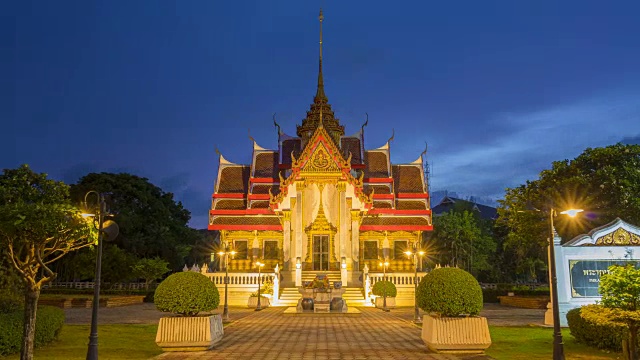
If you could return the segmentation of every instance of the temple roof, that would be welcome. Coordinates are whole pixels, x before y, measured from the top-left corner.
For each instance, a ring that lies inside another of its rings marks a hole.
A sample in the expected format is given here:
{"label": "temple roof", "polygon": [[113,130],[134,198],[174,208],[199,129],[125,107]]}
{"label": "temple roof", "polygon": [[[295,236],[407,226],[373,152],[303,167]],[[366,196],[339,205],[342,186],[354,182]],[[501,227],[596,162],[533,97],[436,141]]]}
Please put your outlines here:
{"label": "temple roof", "polygon": [[397,193],[424,193],[425,191],[423,181],[423,172],[422,168],[414,165],[393,165],[392,170],[394,181],[394,191]]}
{"label": "temple roof", "polygon": [[246,194],[248,190],[247,187],[249,178],[250,170],[249,166],[237,165],[232,165],[221,168],[217,186],[217,193],[242,193]]}
{"label": "temple roof", "polygon": [[385,151],[375,150],[369,150],[365,151],[364,158],[364,162],[366,166],[365,171],[365,178],[385,178],[390,177],[389,170],[389,159],[388,155]]}

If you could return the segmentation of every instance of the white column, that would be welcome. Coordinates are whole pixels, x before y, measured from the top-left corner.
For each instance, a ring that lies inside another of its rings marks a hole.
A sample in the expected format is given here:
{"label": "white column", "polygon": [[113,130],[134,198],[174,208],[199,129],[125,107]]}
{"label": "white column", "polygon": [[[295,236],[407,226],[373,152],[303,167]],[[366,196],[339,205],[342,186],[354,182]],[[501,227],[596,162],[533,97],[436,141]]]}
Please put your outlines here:
{"label": "white column", "polygon": [[[352,261],[358,263],[359,259],[359,244],[360,246],[359,235],[360,217],[359,210],[351,210],[351,234],[352,232],[351,240],[351,244],[352,252],[351,257]],[[353,269],[354,271],[358,271],[360,269]]]}
{"label": "white column", "polygon": [[340,251],[338,258],[340,260],[347,257],[347,253],[346,248],[347,244],[348,220],[349,216],[348,215],[346,203],[346,183],[338,183],[337,189],[339,192],[339,205],[340,227],[339,239],[340,243],[339,247]]}
{"label": "white column", "polygon": [[291,211],[286,209],[283,213],[283,257],[284,265],[283,270],[290,270],[291,268],[291,220]]}
{"label": "white column", "polygon": [[296,183],[296,193],[295,216],[295,223],[294,227],[295,235],[295,257],[302,259],[303,254],[302,250],[303,250],[302,240],[303,232],[303,224],[302,197],[303,199],[302,189],[303,185],[300,183]]}

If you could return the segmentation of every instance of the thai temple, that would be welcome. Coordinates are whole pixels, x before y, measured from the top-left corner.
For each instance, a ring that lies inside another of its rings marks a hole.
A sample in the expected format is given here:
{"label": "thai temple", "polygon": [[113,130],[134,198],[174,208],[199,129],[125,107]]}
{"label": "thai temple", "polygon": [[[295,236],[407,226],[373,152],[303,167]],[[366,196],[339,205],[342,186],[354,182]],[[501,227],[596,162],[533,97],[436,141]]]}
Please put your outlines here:
{"label": "thai temple", "polygon": [[[277,148],[267,149],[253,141],[251,164],[235,164],[218,152],[219,164],[207,229],[220,231],[220,243],[231,245],[236,255],[220,268],[231,274],[256,272],[256,260],[264,263],[263,273],[278,273],[282,288],[300,286],[301,281],[319,274],[327,274],[331,280],[340,280],[345,287],[360,289],[364,286],[363,272],[403,273],[413,276],[414,263],[403,253],[422,241],[423,232],[433,230],[427,180],[425,176],[426,152],[416,154],[416,161],[404,164],[392,164],[390,140],[374,149],[365,149],[365,129],[368,121],[349,135],[332,109],[325,91],[323,78],[322,35],[323,15],[320,11],[320,50],[316,92],[309,109],[294,133],[287,133],[274,121],[277,131]],[[413,297],[413,284],[410,288]]]}

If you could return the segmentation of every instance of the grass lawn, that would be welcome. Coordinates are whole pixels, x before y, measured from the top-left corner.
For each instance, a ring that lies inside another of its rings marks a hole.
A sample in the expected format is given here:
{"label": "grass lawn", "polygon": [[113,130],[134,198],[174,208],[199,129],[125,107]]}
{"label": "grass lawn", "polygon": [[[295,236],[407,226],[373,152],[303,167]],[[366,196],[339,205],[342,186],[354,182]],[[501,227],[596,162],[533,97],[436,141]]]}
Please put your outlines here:
{"label": "grass lawn", "polygon": [[[504,327],[490,326],[490,330],[492,339],[492,344],[486,354],[499,360],[515,359],[513,360],[524,359],[528,360],[539,359],[552,359],[553,328],[531,327]],[[592,360],[607,359],[622,359],[622,353],[608,353],[576,342],[574,338],[569,334],[569,329],[563,329],[562,333],[563,335],[565,355],[567,359],[588,359]]]}
{"label": "grass lawn", "polygon": [[[503,327],[491,326],[490,329],[493,343],[486,354],[499,360],[522,360],[548,359],[552,358],[552,337],[553,329],[537,327]],[[157,329],[157,325],[99,325],[99,358],[104,359],[147,359],[163,353],[155,343],[155,336]],[[62,360],[85,359],[88,341],[89,325],[65,325],[58,340],[41,349],[36,349],[35,359]],[[563,335],[566,358],[575,360],[580,359],[600,360],[609,359],[622,359],[621,353],[609,353],[577,343],[570,335],[568,329],[563,329]],[[1,359],[14,360],[19,359],[19,355],[15,354]]]}
{"label": "grass lawn", "polygon": [[[100,325],[98,334],[99,344],[99,359],[148,359],[162,353],[161,349],[155,344],[155,337],[158,325]],[[60,360],[82,360],[86,358],[87,347],[90,330],[90,325],[64,325],[58,340],[51,343],[40,349],[35,350],[35,359]],[[12,360],[19,359],[19,353],[2,359]]]}

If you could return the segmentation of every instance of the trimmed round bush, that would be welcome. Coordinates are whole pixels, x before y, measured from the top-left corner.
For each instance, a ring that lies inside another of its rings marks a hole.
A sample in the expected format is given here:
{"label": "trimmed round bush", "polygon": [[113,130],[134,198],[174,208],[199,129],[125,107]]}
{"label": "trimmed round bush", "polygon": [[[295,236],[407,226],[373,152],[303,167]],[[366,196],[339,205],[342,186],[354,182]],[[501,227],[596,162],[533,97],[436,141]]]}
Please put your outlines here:
{"label": "trimmed round bush", "polygon": [[[581,314],[581,308],[576,308],[567,312],[567,320],[571,335],[579,342],[601,349],[616,351],[622,351],[622,340],[628,338],[628,332],[626,326],[612,322],[604,316],[597,323],[584,319]],[[589,306],[598,306],[596,305],[586,305]]]}
{"label": "trimmed round bush", "polygon": [[[56,339],[64,323],[65,318],[63,309],[49,306],[39,306],[36,314],[35,347],[40,347]],[[11,354],[19,352],[22,344],[22,337],[24,314],[22,309],[8,313],[0,314],[0,345],[0,356]]]}
{"label": "trimmed round bush", "polygon": [[394,297],[397,295],[397,291],[396,287],[391,281],[387,281],[383,280],[384,281],[379,281],[375,283],[372,289],[372,294],[380,297],[384,296],[385,292],[387,297]]}
{"label": "trimmed round bush", "polygon": [[469,273],[461,269],[455,268],[439,268],[433,270],[422,279],[418,287],[417,298],[418,305],[423,311],[437,313],[443,316],[454,317],[464,315],[478,315],[483,306],[483,295],[482,290],[477,280]]}
{"label": "trimmed round bush", "polygon": [[173,274],[160,283],[155,292],[154,298],[154,302],[158,310],[165,312],[169,312],[185,316],[196,316],[199,312],[210,311],[216,309],[220,302],[220,296],[217,288],[213,282],[206,276],[195,272],[187,271]]}

